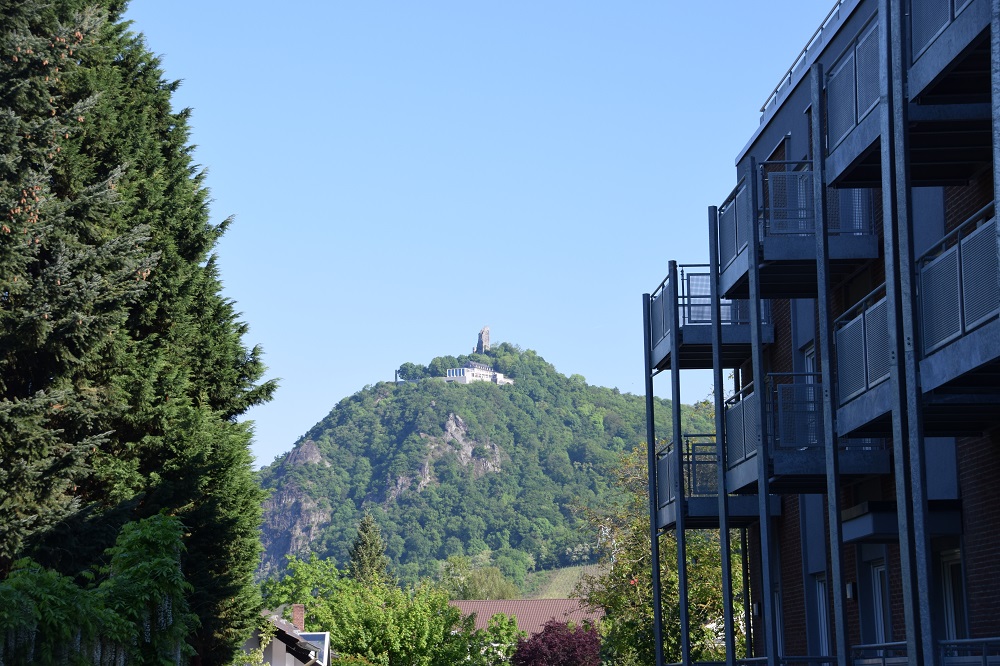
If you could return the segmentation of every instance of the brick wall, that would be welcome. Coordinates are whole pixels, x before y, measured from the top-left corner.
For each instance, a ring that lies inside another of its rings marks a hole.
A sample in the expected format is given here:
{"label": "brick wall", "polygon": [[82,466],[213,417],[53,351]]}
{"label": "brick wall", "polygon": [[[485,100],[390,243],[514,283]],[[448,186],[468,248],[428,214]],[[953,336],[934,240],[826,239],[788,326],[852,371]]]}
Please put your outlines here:
{"label": "brick wall", "polygon": [[957,439],[958,474],[962,500],[966,588],[971,637],[994,637],[1000,635],[1000,505],[997,501],[997,481],[1000,476],[1000,428],[984,436]]}

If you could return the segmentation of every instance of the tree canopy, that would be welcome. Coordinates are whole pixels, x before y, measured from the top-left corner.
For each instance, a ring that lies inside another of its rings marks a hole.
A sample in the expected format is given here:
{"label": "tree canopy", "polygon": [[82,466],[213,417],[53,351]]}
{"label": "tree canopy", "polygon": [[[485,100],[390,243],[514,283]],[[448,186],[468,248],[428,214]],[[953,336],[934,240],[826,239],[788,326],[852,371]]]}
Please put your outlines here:
{"label": "tree canopy", "polygon": [[190,608],[197,616],[188,639],[202,663],[225,663],[255,624],[260,603],[251,577],[260,556],[257,535],[262,495],[252,476],[249,425],[235,418],[270,397],[275,383],[262,381],[261,350],[244,345],[245,328],[232,302],[223,297],[212,250],[229,222],[210,223],[204,175],[192,161],[187,128],[188,110],[172,111],[170,97],[178,84],[164,80],[158,60],[121,18],[125,2],[118,0],[0,0],[5,29],[0,43],[0,579],[14,574],[15,562],[28,555],[52,573],[74,577],[106,565],[116,539],[134,522],[163,513],[177,517],[184,525],[182,564]]}

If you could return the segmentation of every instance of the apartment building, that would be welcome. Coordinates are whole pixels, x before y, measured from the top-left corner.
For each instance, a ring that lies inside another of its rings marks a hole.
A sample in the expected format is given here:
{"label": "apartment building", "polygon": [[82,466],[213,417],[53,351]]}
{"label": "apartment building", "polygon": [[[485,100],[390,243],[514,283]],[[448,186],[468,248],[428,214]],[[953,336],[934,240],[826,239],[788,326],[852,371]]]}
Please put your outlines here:
{"label": "apartment building", "polygon": [[[664,281],[643,298],[653,560],[675,560],[681,597],[682,662],[691,663],[686,591],[685,533],[694,529],[718,530],[723,563],[726,664],[811,665],[913,664],[917,665],[1000,664],[1000,242],[995,213],[1000,138],[1000,0],[840,0],[763,105],[760,126],[737,157],[736,186],[707,208],[708,266],[670,264]],[[714,368],[716,420],[714,433],[686,432],[679,408],[685,370]],[[668,376],[674,402],[673,433],[653,432],[653,387]],[[659,534],[676,533],[676,551],[660,552]],[[737,634],[746,634],[746,648],[736,653]],[[658,581],[654,612],[659,623]]]}

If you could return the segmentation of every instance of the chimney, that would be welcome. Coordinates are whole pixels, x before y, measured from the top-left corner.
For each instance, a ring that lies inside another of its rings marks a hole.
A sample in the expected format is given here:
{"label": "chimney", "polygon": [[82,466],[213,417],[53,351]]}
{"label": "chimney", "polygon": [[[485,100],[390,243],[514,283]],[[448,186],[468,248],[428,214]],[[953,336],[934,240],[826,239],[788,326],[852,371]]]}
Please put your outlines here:
{"label": "chimney", "polygon": [[304,631],[304,620],[305,610],[303,604],[292,604],[292,622],[299,631]]}

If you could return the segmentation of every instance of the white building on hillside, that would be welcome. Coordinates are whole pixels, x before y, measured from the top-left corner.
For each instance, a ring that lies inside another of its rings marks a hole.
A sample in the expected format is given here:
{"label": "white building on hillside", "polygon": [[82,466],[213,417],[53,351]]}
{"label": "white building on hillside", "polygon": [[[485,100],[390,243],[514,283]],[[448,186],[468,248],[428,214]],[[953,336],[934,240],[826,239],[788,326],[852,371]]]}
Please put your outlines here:
{"label": "white building on hillside", "polygon": [[480,363],[469,361],[463,367],[448,369],[445,381],[466,384],[477,381],[488,381],[500,385],[513,384],[514,380],[506,377],[501,373],[495,371],[491,366]]}

